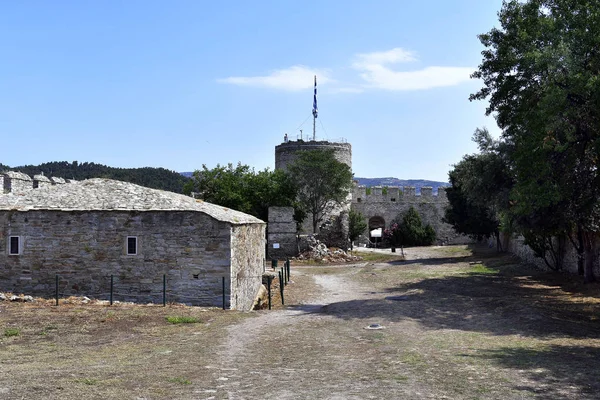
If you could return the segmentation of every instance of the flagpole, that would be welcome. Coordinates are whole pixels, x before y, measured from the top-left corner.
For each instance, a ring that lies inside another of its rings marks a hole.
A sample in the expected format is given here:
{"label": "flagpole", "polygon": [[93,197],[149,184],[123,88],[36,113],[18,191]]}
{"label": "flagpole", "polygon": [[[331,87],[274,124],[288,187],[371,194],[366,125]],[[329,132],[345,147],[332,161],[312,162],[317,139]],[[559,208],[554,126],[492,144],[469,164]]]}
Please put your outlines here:
{"label": "flagpole", "polygon": [[316,141],[316,119],[318,114],[317,99],[317,78],[315,74],[314,79],[314,92],[313,109],[312,114],[313,112],[313,141]]}

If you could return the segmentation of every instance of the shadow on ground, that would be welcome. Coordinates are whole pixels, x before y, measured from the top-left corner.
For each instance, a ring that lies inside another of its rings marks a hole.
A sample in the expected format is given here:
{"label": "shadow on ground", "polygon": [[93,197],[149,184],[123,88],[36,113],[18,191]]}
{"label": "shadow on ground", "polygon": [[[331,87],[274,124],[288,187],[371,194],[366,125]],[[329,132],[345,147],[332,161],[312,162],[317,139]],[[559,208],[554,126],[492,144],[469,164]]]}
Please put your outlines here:
{"label": "shadow on ground", "polygon": [[[521,371],[529,378],[514,388],[520,391],[530,392],[532,397],[545,399],[568,398],[593,399],[600,393],[600,370],[596,366],[600,356],[600,348],[585,339],[600,339],[600,284],[582,285],[579,277],[563,274],[542,272],[522,264],[514,257],[485,253],[467,257],[445,257],[391,263],[397,266],[419,264],[425,266],[461,263],[476,259],[486,266],[484,272],[457,273],[403,283],[372,294],[372,298],[337,302],[305,311],[323,313],[339,319],[364,319],[370,322],[398,322],[408,319],[418,322],[430,330],[448,329],[497,335],[519,335],[525,338],[538,339],[535,343],[542,343],[550,339],[564,340],[564,345],[552,345],[505,347],[479,351],[462,356],[490,360],[499,365]],[[574,346],[574,341],[582,344]]]}
{"label": "shadow on ground", "polygon": [[582,399],[597,399],[600,392],[600,369],[595,367],[600,356],[600,348],[588,346],[569,346],[549,345],[538,349],[504,347],[499,349],[479,351],[478,355],[463,355],[467,357],[471,357],[489,360],[504,367],[528,372],[527,376],[531,384],[522,384],[514,389],[528,392],[536,398],[541,399],[575,398]]}

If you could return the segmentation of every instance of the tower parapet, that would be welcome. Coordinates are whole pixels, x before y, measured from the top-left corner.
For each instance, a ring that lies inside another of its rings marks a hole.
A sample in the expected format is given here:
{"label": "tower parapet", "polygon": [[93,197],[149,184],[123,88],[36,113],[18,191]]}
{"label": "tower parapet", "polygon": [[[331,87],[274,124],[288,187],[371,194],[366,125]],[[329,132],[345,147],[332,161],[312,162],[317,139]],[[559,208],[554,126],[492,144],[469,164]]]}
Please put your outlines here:
{"label": "tower parapet", "polygon": [[280,144],[275,147],[275,169],[281,169],[286,170],[288,165],[294,162],[297,156],[298,152],[313,150],[333,150],[336,159],[352,168],[352,149],[351,144],[343,141],[338,142],[320,141],[308,141],[298,140],[296,141],[288,141]]}

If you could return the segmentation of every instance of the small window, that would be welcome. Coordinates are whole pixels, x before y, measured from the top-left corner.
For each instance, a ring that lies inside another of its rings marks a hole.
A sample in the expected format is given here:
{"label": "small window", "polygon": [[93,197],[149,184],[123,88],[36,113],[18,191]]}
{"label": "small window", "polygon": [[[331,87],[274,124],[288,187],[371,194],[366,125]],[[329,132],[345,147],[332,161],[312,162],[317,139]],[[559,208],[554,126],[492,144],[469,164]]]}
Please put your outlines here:
{"label": "small window", "polygon": [[9,254],[12,255],[20,255],[21,253],[21,241],[19,236],[10,236],[9,241]]}
{"label": "small window", "polygon": [[137,237],[134,237],[130,236],[128,237],[127,238],[127,255],[137,255],[138,251]]}
{"label": "small window", "polygon": [[362,200],[363,199],[359,197],[358,199],[357,197],[357,201],[359,204]]}
{"label": "small window", "polygon": [[396,198],[391,198],[391,202],[396,202]]}

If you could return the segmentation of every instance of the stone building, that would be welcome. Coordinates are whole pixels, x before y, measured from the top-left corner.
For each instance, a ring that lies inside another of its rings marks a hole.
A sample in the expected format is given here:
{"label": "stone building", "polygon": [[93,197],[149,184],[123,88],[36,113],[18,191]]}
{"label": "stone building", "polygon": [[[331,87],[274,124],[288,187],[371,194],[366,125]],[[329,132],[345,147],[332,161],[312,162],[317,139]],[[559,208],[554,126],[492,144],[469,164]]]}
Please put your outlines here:
{"label": "stone building", "polygon": [[[224,292],[227,308],[249,310],[259,290],[265,261],[265,223],[253,216],[181,195],[108,179],[94,179],[64,184],[53,184],[40,180],[39,188],[23,191],[21,195],[9,194],[0,195],[0,250],[0,290],[50,297],[54,294],[55,276],[59,276],[60,294],[67,295],[108,296],[112,274],[116,299],[141,302],[160,302],[162,298],[162,282],[165,274],[169,301],[208,306],[221,306]],[[12,176],[11,183],[14,189],[17,179]],[[4,188],[7,193],[6,177],[4,173]]]}

